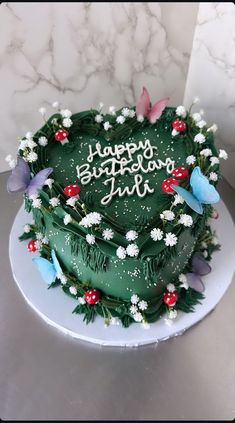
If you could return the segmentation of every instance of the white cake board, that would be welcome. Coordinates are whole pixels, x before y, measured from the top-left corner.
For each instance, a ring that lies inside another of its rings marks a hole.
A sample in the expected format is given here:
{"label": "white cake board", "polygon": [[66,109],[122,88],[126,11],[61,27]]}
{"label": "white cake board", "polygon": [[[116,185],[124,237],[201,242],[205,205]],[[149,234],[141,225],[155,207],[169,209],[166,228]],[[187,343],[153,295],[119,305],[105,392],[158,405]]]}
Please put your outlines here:
{"label": "white cake board", "polygon": [[18,237],[23,231],[23,226],[31,221],[30,215],[24,211],[23,205],[16,216],[10,235],[9,255],[14,278],[27,303],[48,323],[64,333],[79,339],[106,346],[115,346],[130,347],[154,343],[179,335],[205,317],[218,303],[231,283],[235,264],[235,253],[234,249],[235,231],[232,219],[224,203],[221,201],[216,207],[219,213],[219,219],[212,221],[212,227],[216,229],[219,242],[222,246],[221,251],[215,252],[211,262],[212,272],[203,279],[206,288],[203,302],[195,307],[195,312],[187,314],[179,311],[177,318],[170,325],[166,323],[165,317],[158,321],[151,324],[149,329],[145,329],[139,324],[133,324],[127,329],[120,326],[110,326],[105,329],[103,319],[98,316],[93,323],[86,325],[83,321],[83,316],[72,314],[73,310],[78,302],[65,294],[60,286],[48,290],[46,285],[32,260],[32,254],[27,251],[27,242],[19,242]]}

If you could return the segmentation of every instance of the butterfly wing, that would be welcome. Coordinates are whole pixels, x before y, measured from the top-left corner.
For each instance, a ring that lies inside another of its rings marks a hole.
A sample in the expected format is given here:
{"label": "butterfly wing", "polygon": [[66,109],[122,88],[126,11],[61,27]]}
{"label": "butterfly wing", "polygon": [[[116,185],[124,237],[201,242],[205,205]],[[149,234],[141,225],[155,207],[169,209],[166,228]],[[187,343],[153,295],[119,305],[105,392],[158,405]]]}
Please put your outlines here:
{"label": "butterfly wing", "polygon": [[141,95],[137,103],[136,108],[136,114],[137,116],[141,115],[142,116],[147,117],[150,110],[150,98],[147,89],[144,87],[143,87]]}
{"label": "butterfly wing", "polygon": [[30,196],[38,193],[37,192],[37,191],[42,188],[45,182],[49,175],[53,172],[53,168],[45,168],[37,173],[31,180],[26,190],[27,194]]}
{"label": "butterfly wing", "polygon": [[196,166],[193,171],[190,178],[190,184],[192,188],[193,192],[193,195],[197,198],[200,203],[207,204],[213,204],[218,202],[220,198],[219,194],[213,185],[209,183],[209,181],[207,177],[203,175],[199,166]]}
{"label": "butterfly wing", "polygon": [[199,214],[201,214],[203,213],[203,209],[201,204],[193,194],[181,187],[176,185],[171,185],[171,188],[178,193],[178,194],[182,196],[182,197],[191,209],[192,209]]}
{"label": "butterfly wing", "polygon": [[61,267],[57,258],[54,250],[52,250],[51,253],[52,258],[54,266],[56,270],[56,275],[58,278],[58,275],[62,273],[62,271]]}
{"label": "butterfly wing", "polygon": [[11,193],[14,192],[24,192],[27,188],[30,182],[30,170],[28,165],[22,157],[18,156],[17,158],[17,162],[16,166],[12,170],[12,172],[8,179],[7,184],[7,191]]}
{"label": "butterfly wing", "polygon": [[195,273],[187,273],[186,275],[188,286],[198,292],[203,292],[205,288],[203,283],[199,275]]}
{"label": "butterfly wing", "polygon": [[56,270],[54,264],[47,260],[47,259],[40,257],[34,257],[32,260],[36,265],[44,281],[49,285],[56,280]]}
{"label": "butterfly wing", "polygon": [[156,102],[151,109],[148,114],[148,118],[150,122],[151,123],[153,124],[160,118],[170,99],[169,97],[166,97]]}
{"label": "butterfly wing", "polygon": [[202,276],[209,274],[211,272],[211,268],[207,261],[204,258],[204,257],[199,254],[194,254],[192,261],[193,271],[199,275]]}

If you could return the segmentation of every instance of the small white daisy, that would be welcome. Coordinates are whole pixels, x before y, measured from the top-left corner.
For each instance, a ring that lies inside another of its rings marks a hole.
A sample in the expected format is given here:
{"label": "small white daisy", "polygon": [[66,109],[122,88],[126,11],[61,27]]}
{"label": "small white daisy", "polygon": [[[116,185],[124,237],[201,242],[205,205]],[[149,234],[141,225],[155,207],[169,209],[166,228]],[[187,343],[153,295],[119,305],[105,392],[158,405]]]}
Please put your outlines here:
{"label": "small white daisy", "polygon": [[228,158],[228,155],[226,151],[222,149],[220,149],[219,152],[219,158],[221,158],[225,160],[229,159]]}
{"label": "small white daisy", "polygon": [[187,280],[186,275],[182,273],[181,273],[178,278],[181,283],[185,283]]}
{"label": "small white daisy", "polygon": [[129,244],[126,249],[127,254],[131,257],[137,257],[139,253],[139,249],[137,245],[134,243],[130,244]]}
{"label": "small white daisy", "polygon": [[100,114],[98,114],[95,116],[95,120],[97,123],[101,123],[103,120],[103,116]]}
{"label": "small white daisy", "polygon": [[201,241],[201,246],[202,248],[207,249],[207,244],[204,240],[202,243]]}
{"label": "small white daisy", "polygon": [[217,181],[218,179],[218,175],[214,172],[210,172],[209,176],[209,180],[213,181]]}
{"label": "small white daisy", "polygon": [[151,230],[150,235],[150,236],[153,240],[154,241],[158,241],[162,240],[163,236],[163,232],[162,230],[158,228],[155,228]]}
{"label": "small white daisy", "polygon": [[87,234],[86,236],[86,240],[88,244],[92,245],[95,244],[95,236],[91,234]]}
{"label": "small white daisy", "polygon": [[36,238],[37,240],[41,240],[41,242],[44,236],[43,233],[39,232],[36,232]]}
{"label": "small white daisy", "polygon": [[211,132],[215,133],[218,129],[218,126],[215,124],[214,124],[206,130],[208,131],[206,132]]}
{"label": "small white daisy", "polygon": [[142,322],[143,318],[142,314],[139,312],[138,312],[134,314],[133,317],[136,322]]}
{"label": "small white daisy", "polygon": [[130,109],[128,108],[123,108],[121,112],[124,117],[129,117],[130,113]]}
{"label": "small white daisy", "polygon": [[99,102],[99,111],[101,111],[104,106],[104,103],[103,102]]}
{"label": "small white daisy", "polygon": [[84,298],[85,297],[79,297],[78,299],[78,303],[82,305],[84,305],[86,302]]}
{"label": "small white daisy", "polygon": [[218,238],[214,236],[213,237],[211,241],[213,245],[218,245],[219,243]]}
{"label": "small white daisy", "polygon": [[46,112],[46,108],[44,107],[40,107],[42,108],[38,108],[40,109],[38,110],[41,115],[44,116],[45,116]]}
{"label": "small white daisy", "polygon": [[126,257],[126,251],[124,247],[120,246],[119,246],[116,251],[116,254],[119,259],[125,259]]}
{"label": "small white daisy", "polygon": [[105,240],[111,240],[114,236],[114,231],[113,233],[112,229],[107,229],[109,228],[105,229],[104,229],[102,233],[102,235]]}
{"label": "small white daisy", "polygon": [[61,274],[57,277],[60,279],[62,285],[65,285],[67,282],[67,278],[63,273],[59,273]]}
{"label": "small white daisy", "polygon": [[54,101],[52,104],[52,106],[54,109],[58,109],[59,107],[59,102],[58,101]]}
{"label": "small white daisy", "polygon": [[39,145],[44,147],[48,144],[48,140],[45,136],[41,136],[40,138],[39,136],[38,143]]}
{"label": "small white daisy", "polygon": [[184,203],[184,199],[178,194],[177,193],[174,197],[173,205],[175,205],[175,206],[179,204],[183,204]]}
{"label": "small white daisy", "polygon": [[31,228],[29,224],[25,224],[27,225],[24,225],[24,231],[25,233],[29,233],[31,230]]}
{"label": "small white daisy", "polygon": [[125,122],[125,117],[121,115],[119,115],[116,120],[117,123],[122,124]]}
{"label": "small white daisy", "polygon": [[200,120],[200,121],[196,123],[196,126],[200,128],[201,129],[207,125],[207,122],[204,120]]}
{"label": "small white daisy", "polygon": [[81,225],[85,227],[91,227],[93,225],[99,225],[101,223],[102,217],[100,214],[101,213],[94,212],[90,212],[92,213],[88,213],[80,222],[80,226]]}
{"label": "small white daisy", "polygon": [[65,128],[67,128],[71,127],[73,123],[71,119],[69,118],[64,118],[62,122],[62,123]]}
{"label": "small white daisy", "polygon": [[141,300],[138,304],[139,309],[143,311],[147,309],[148,308],[148,304],[147,301],[143,300]]}
{"label": "small white daisy", "polygon": [[170,210],[165,210],[160,214],[160,218],[163,220],[171,221],[174,220],[175,216],[174,212],[173,212]]}
{"label": "small white daisy", "polygon": [[174,234],[170,232],[166,234],[164,240],[166,246],[170,246],[171,247],[177,244],[177,241],[178,239],[175,234]]}
{"label": "small white daisy", "polygon": [[112,128],[112,124],[111,126],[110,122],[106,121],[105,123],[104,121],[103,127],[104,125],[104,130],[107,131],[111,128]]}
{"label": "small white daisy", "polygon": [[48,243],[49,245],[49,239],[48,238],[44,236],[42,240],[42,243],[47,245]]}
{"label": "small white daisy", "polygon": [[138,238],[138,234],[135,230],[131,230],[127,232],[126,235],[126,239],[129,241],[133,241],[137,239]]}
{"label": "small white daisy", "polygon": [[174,292],[176,289],[174,284],[170,283],[168,285],[167,283],[166,289],[167,287],[167,291],[172,292]]}
{"label": "small white daisy", "polygon": [[38,252],[39,251],[40,251],[43,245],[41,240],[36,240],[35,242],[35,246]]}
{"label": "small white daisy", "polygon": [[74,197],[70,197],[70,198],[66,200],[66,204],[74,208],[77,201],[77,197],[76,196]]}
{"label": "small white daisy", "polygon": [[185,118],[186,116],[186,110],[184,106],[181,105],[177,107],[176,110],[176,115],[180,117]]}
{"label": "small white daisy", "polygon": [[40,198],[37,198],[33,199],[32,203],[32,207],[35,208],[36,208],[40,209],[42,206],[42,202]]}
{"label": "small white daisy", "polygon": [[208,256],[208,251],[206,250],[203,251],[203,255],[206,259]]}
{"label": "small white daisy", "polygon": [[144,116],[142,115],[138,115],[137,117],[137,121],[142,123],[144,120]]}
{"label": "small white daisy", "polygon": [[45,185],[47,185],[51,190],[52,186],[53,182],[54,184],[54,179],[50,178],[46,179],[46,180],[44,184]]}
{"label": "small white daisy", "polygon": [[193,103],[194,104],[196,104],[200,102],[200,99],[197,95],[195,98],[194,96]]}
{"label": "small white daisy", "polygon": [[52,197],[49,201],[49,202],[52,207],[56,207],[60,204],[60,200],[56,197]]}
{"label": "small white daisy", "polygon": [[36,142],[35,142],[31,139],[32,140],[28,140],[27,144],[28,148],[32,149],[31,150],[37,146]]}
{"label": "small white daisy", "polygon": [[72,220],[72,216],[71,218],[70,214],[65,214],[64,219],[63,220],[65,225],[68,225]]}
{"label": "small white daisy", "polygon": [[134,314],[138,312],[138,307],[137,306],[133,304],[130,308],[130,309],[131,314]]}
{"label": "small white daisy", "polygon": [[186,163],[189,165],[193,165],[196,161],[196,157],[193,155],[189,155],[186,159]]}
{"label": "small white daisy", "polygon": [[203,157],[208,157],[212,155],[212,153],[211,149],[207,148],[205,149],[204,149],[200,151],[200,155],[205,156]]}
{"label": "small white daisy", "polygon": [[74,286],[70,286],[69,289],[70,293],[75,296],[77,295],[77,290]]}
{"label": "small white daisy", "polygon": [[194,122],[199,122],[201,119],[201,114],[199,113],[194,113],[193,115],[192,113],[192,118]]}
{"label": "small white daisy", "polygon": [[114,106],[110,106],[109,109],[109,114],[111,114],[113,116],[117,115],[116,114],[116,107]]}
{"label": "small white daisy", "polygon": [[184,225],[186,227],[191,227],[193,224],[193,220],[191,216],[186,214],[182,214],[181,216],[180,214],[180,218],[178,222],[178,223]]}
{"label": "small white daisy", "polygon": [[28,131],[25,135],[25,137],[28,139],[26,140],[32,139],[33,135],[32,132]]}
{"label": "small white daisy", "polygon": [[168,312],[168,318],[171,319],[175,319],[177,316],[177,310],[173,309],[170,309]]}
{"label": "small white daisy", "polygon": [[205,137],[202,133],[197,134],[194,138],[194,142],[201,144],[205,142],[206,138]]}
{"label": "small white daisy", "polygon": [[26,159],[29,163],[33,163],[33,162],[37,161],[38,157],[37,153],[36,153],[32,151],[27,155]]}
{"label": "small white daisy", "polygon": [[129,116],[130,118],[134,118],[136,113],[135,112],[134,110],[129,110]]}
{"label": "small white daisy", "polygon": [[148,329],[150,329],[150,324],[148,323],[149,322],[143,321],[141,325],[143,328],[147,330]]}
{"label": "small white daisy", "polygon": [[219,164],[219,160],[218,157],[213,156],[211,157],[210,158],[211,166],[213,166],[217,164]]}
{"label": "small white daisy", "polygon": [[60,111],[61,116],[64,118],[70,118],[72,116],[72,112],[71,111],[67,109],[64,109]]}
{"label": "small white daisy", "polygon": [[131,303],[135,305],[138,304],[138,303],[140,300],[138,296],[139,295],[133,294],[131,297]]}

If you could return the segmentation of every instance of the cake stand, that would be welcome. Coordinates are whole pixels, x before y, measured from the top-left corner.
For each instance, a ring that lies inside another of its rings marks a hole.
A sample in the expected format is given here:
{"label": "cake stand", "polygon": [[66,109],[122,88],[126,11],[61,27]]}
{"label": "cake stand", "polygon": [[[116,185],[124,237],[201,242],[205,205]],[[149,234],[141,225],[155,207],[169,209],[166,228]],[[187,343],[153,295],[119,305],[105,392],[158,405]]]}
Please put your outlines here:
{"label": "cake stand", "polygon": [[175,321],[170,321],[164,316],[157,322],[150,324],[148,329],[143,328],[141,324],[133,324],[127,329],[119,325],[111,325],[106,328],[101,317],[96,317],[94,323],[87,325],[83,322],[83,316],[72,314],[73,310],[78,302],[64,293],[60,286],[48,290],[46,285],[32,260],[32,255],[27,252],[26,241],[20,243],[18,237],[23,231],[23,226],[31,220],[30,215],[24,211],[23,205],[19,210],[14,221],[10,235],[9,253],[12,270],[15,281],[26,301],[41,317],[47,323],[67,335],[86,341],[106,346],[134,347],[158,342],[179,335],[201,320],[216,307],[231,283],[235,265],[235,251],[234,247],[235,231],[232,219],[224,203],[221,201],[216,205],[220,218],[212,221],[212,227],[216,230],[218,239],[222,249],[214,254],[211,262],[212,272],[203,278],[205,286],[205,298],[202,303],[195,306],[195,312],[187,314],[180,311]]}

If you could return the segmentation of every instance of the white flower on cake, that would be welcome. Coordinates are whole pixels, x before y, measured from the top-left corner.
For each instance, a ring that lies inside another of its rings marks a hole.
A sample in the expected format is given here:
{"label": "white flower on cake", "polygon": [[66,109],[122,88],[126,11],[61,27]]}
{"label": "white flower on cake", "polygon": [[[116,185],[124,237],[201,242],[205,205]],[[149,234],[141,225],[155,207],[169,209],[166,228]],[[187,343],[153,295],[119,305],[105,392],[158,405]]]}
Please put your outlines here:
{"label": "white flower on cake", "polygon": [[193,225],[193,220],[191,216],[186,214],[182,214],[181,216],[180,214],[180,218],[178,222],[178,223],[184,225],[185,227],[189,227]]}
{"label": "white flower on cake", "polygon": [[226,151],[222,149],[220,149],[219,152],[219,158],[221,158],[225,160],[229,159],[228,158],[228,155]]}
{"label": "white flower on cake", "polygon": [[171,133],[172,136],[175,136],[179,134],[179,132],[174,128]]}
{"label": "white flower on cake", "polygon": [[123,108],[121,112],[124,117],[129,117],[130,113],[130,109],[128,108]]}
{"label": "white flower on cake", "polygon": [[144,116],[142,115],[138,115],[137,117],[137,121],[142,123],[144,120]]}
{"label": "white flower on cake", "polygon": [[196,157],[193,155],[189,155],[186,159],[186,163],[189,165],[193,165],[196,161]]}
{"label": "white flower on cake", "polygon": [[121,246],[117,248],[116,253],[117,257],[120,259],[125,259],[126,257],[126,251],[124,247]]}
{"label": "white flower on cake", "polygon": [[28,143],[29,140],[25,139],[27,140],[20,140],[20,144],[19,145],[18,150],[25,150],[26,147],[27,149]]}
{"label": "white flower on cake", "polygon": [[32,200],[38,199],[39,198],[39,194],[37,193],[31,195],[28,197]]}
{"label": "white flower on cake", "polygon": [[207,250],[205,250],[203,251],[203,255],[206,259],[208,257],[208,253]]}
{"label": "white flower on cake", "polygon": [[173,205],[175,206],[179,204],[183,204],[184,203],[184,199],[178,194],[177,193],[174,197]]}
{"label": "white flower on cake", "polygon": [[112,128],[112,124],[111,126],[110,122],[106,121],[105,123],[104,121],[103,127],[104,125],[104,130],[107,131],[111,128]]}
{"label": "white flower on cake", "polygon": [[193,100],[193,104],[196,104],[200,102],[200,98],[197,96],[195,96]]}
{"label": "white flower on cake", "polygon": [[135,230],[131,230],[127,232],[126,235],[126,239],[129,241],[133,241],[137,239],[138,238],[138,234]]}
{"label": "white flower on cake", "polygon": [[209,180],[213,181],[217,181],[218,179],[218,175],[214,172],[210,172],[209,176]]}
{"label": "white flower on cake", "polygon": [[218,245],[219,241],[218,241],[217,237],[213,236],[212,240],[211,241],[213,245]]}
{"label": "white flower on cake", "polygon": [[49,239],[47,237],[43,237],[42,242],[42,243],[47,245],[48,243],[49,245]]}
{"label": "white flower on cake", "polygon": [[171,247],[177,244],[177,241],[178,239],[176,235],[170,232],[166,234],[164,240],[166,246],[170,246]]}
{"label": "white flower on cake", "polygon": [[77,201],[77,198],[75,197],[70,197],[70,198],[66,200],[66,204],[74,208]]}
{"label": "white flower on cake", "polygon": [[139,299],[138,295],[134,294],[131,296],[131,303],[135,305],[138,304],[139,300],[140,302],[140,297]]}
{"label": "white flower on cake", "polygon": [[201,129],[207,125],[207,122],[204,120],[200,120],[200,121],[196,123],[196,126],[200,128]]}
{"label": "white flower on cake", "polygon": [[91,227],[93,225],[99,225],[101,223],[102,217],[99,213],[95,212],[90,212],[92,213],[88,213],[80,222],[80,226],[81,225],[87,228],[87,227]]}
{"label": "white flower on cake", "polygon": [[32,132],[30,131],[28,131],[25,135],[25,136],[28,140],[32,138],[33,136]]}
{"label": "white flower on cake", "polygon": [[32,202],[32,207],[34,208],[38,208],[39,210],[42,206],[42,202],[40,198],[34,198]]}
{"label": "white flower on cake", "polygon": [[167,287],[167,291],[172,292],[174,292],[176,289],[174,284],[170,283],[168,285],[167,283],[166,289]]}
{"label": "white flower on cake", "polygon": [[52,197],[49,201],[49,202],[52,207],[56,207],[60,204],[60,200],[56,197]]}
{"label": "white flower on cake", "polygon": [[162,230],[158,228],[155,228],[151,230],[150,235],[150,236],[153,240],[154,241],[158,241],[162,240],[163,236],[163,232]]}
{"label": "white flower on cake", "polygon": [[201,144],[205,142],[206,138],[205,137],[202,133],[197,134],[194,138],[194,142]]}
{"label": "white flower on cake", "polygon": [[77,290],[74,286],[70,286],[69,289],[70,293],[75,296],[77,295]]}
{"label": "white flower on cake", "polygon": [[58,101],[54,101],[52,104],[52,108],[57,109],[59,108],[59,102]]}
{"label": "white flower on cake", "polygon": [[106,228],[108,229],[104,229],[102,233],[103,238],[106,240],[111,240],[113,238],[114,234],[114,232],[110,229]]}
{"label": "white flower on cake", "polygon": [[35,246],[38,251],[40,251],[42,247],[42,245],[43,245],[41,240],[36,240],[35,242]]}
{"label": "white flower on cake", "polygon": [[178,278],[180,282],[181,282],[180,287],[186,289],[186,291],[189,287],[187,280],[187,279],[186,275],[181,273]]}
{"label": "white flower on cake", "polygon": [[37,146],[36,142],[34,142],[31,138],[29,141],[28,139],[27,146],[27,147],[31,149],[31,150]]}
{"label": "white flower on cake", "polygon": [[104,106],[104,103],[103,102],[99,102],[99,111],[101,111]]}
{"label": "white flower on cake", "polygon": [[98,114],[95,116],[95,120],[97,123],[101,123],[103,120],[103,116],[100,114]]}
{"label": "white flower on cake", "polygon": [[23,227],[25,233],[29,233],[31,230],[31,228],[29,224],[24,225],[24,229]]}
{"label": "white flower on cake", "polygon": [[173,212],[170,210],[166,210],[164,211],[160,214],[160,218],[163,220],[171,221],[174,220],[175,216],[174,212]]}
{"label": "white flower on cake", "polygon": [[40,109],[38,110],[41,115],[44,116],[45,116],[46,112],[46,108],[44,107],[40,107],[42,108],[38,108]]}
{"label": "white flower on cake", "polygon": [[135,116],[135,111],[133,110],[129,110],[129,116],[130,118],[134,118]]}
{"label": "white flower on cake", "polygon": [[70,214],[65,214],[64,219],[63,220],[65,225],[68,225],[72,220],[72,216],[71,218]]}
{"label": "white flower on cake", "polygon": [[50,178],[46,179],[46,180],[44,184],[45,185],[47,185],[51,190],[52,186],[53,182],[54,184],[54,179]]}
{"label": "white flower on cake", "polygon": [[116,317],[112,317],[110,320],[110,324],[113,325],[119,325],[120,323],[119,319]]}
{"label": "white flower on cake", "polygon": [[175,319],[177,316],[177,310],[173,309],[169,309],[168,314],[168,318],[171,319]]}
{"label": "white flower on cake", "polygon": [[48,140],[45,136],[41,136],[40,138],[39,136],[38,143],[39,145],[44,147],[48,144]]}
{"label": "white flower on cake", "polygon": [[198,122],[201,121],[201,114],[199,113],[194,113],[193,115],[192,113],[192,118],[194,122]]}
{"label": "white flower on cake", "polygon": [[215,133],[217,131],[218,127],[216,124],[214,124],[206,130],[208,131],[206,132],[211,132]]}
{"label": "white flower on cake", "polygon": [[67,109],[64,109],[60,111],[61,116],[64,118],[70,118],[72,116],[72,112],[71,111]]}
{"label": "white flower on cake", "polygon": [[73,123],[71,119],[69,118],[64,118],[62,122],[62,123],[65,128],[67,128],[71,127]]}
{"label": "white flower on cake", "polygon": [[143,300],[141,300],[138,304],[139,309],[142,311],[146,310],[148,308],[148,304],[147,301]]}
{"label": "white flower on cake", "polygon": [[207,148],[205,149],[204,149],[200,151],[200,155],[205,156],[203,157],[208,157],[212,155],[212,153],[211,149]]}
{"label": "white flower on cake", "polygon": [[125,118],[124,116],[120,115],[119,115],[116,120],[117,123],[122,124],[124,123],[126,119]]}
{"label": "white flower on cake", "polygon": [[92,245],[95,244],[95,236],[91,234],[87,234],[86,236],[86,240],[88,244]]}
{"label": "white flower on cake", "polygon": [[146,328],[146,330],[150,328],[150,324],[146,321],[143,321],[141,325],[145,330]]}
{"label": "white flower on cake", "polygon": [[109,109],[109,114],[113,115],[114,117],[116,114],[116,107],[114,106],[110,106]]}
{"label": "white flower on cake", "polygon": [[44,236],[43,233],[39,232],[36,232],[36,238],[37,240],[41,240],[41,242]]}
{"label": "white flower on cake", "polygon": [[78,303],[82,305],[84,305],[86,302],[84,298],[85,297],[79,297],[78,299]]}
{"label": "white flower on cake", "polygon": [[186,110],[184,106],[181,105],[177,107],[176,110],[176,115],[180,117],[185,118],[186,116]]}
{"label": "white flower on cake", "polygon": [[67,277],[62,273],[61,272],[58,276],[58,277],[60,280],[62,285],[65,285],[67,282]]}
{"label": "white flower on cake", "polygon": [[204,240],[201,244],[201,247],[205,249],[207,249],[207,244]]}
{"label": "white flower on cake", "polygon": [[36,161],[37,161],[38,157],[37,153],[36,153],[32,151],[30,152],[29,153],[25,159],[30,163],[32,163]]}
{"label": "white flower on cake", "polygon": [[137,306],[133,304],[130,308],[130,309],[131,314],[134,314],[138,312],[138,307]]}
{"label": "white flower on cake", "polygon": [[213,157],[210,158],[211,166],[213,166],[217,164],[219,164],[219,160],[218,157],[213,156]]}
{"label": "white flower on cake", "polygon": [[139,249],[137,245],[134,243],[130,244],[129,244],[126,249],[127,254],[131,257],[137,257],[139,253]]}
{"label": "white flower on cake", "polygon": [[15,168],[16,164],[16,161],[11,154],[10,154],[6,156],[5,160],[8,164],[11,169]]}
{"label": "white flower on cake", "polygon": [[134,314],[133,317],[136,322],[142,322],[143,318],[142,314],[139,312],[138,312]]}

